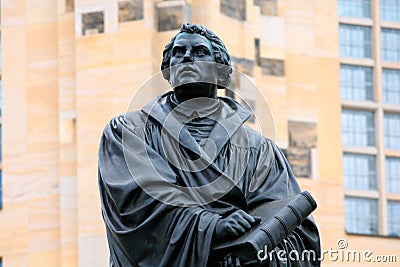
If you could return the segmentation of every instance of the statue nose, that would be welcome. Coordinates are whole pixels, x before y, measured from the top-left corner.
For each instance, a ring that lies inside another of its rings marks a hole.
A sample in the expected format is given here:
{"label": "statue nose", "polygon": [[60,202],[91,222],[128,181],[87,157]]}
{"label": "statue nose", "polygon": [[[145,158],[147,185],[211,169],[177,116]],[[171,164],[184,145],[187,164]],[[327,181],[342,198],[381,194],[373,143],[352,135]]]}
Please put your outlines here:
{"label": "statue nose", "polygon": [[193,62],[193,60],[191,56],[190,51],[187,51],[184,56],[183,61],[183,63],[188,62]]}

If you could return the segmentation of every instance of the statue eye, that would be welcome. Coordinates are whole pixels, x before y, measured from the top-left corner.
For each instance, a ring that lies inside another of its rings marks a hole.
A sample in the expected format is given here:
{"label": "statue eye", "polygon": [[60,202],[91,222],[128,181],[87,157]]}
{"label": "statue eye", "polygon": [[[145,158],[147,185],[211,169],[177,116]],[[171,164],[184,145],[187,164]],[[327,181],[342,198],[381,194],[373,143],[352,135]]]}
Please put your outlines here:
{"label": "statue eye", "polygon": [[175,49],[174,49],[172,54],[174,55],[172,56],[181,57],[184,55],[183,49],[179,48]]}
{"label": "statue eye", "polygon": [[203,49],[199,49],[198,51],[197,49],[196,55],[202,57],[202,56],[206,56],[207,54],[205,50]]}

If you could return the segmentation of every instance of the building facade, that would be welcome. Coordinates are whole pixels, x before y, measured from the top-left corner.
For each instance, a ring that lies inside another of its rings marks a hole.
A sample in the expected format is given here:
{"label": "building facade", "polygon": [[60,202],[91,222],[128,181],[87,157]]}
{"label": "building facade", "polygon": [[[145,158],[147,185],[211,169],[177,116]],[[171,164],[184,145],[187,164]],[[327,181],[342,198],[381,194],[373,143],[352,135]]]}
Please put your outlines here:
{"label": "building facade", "polygon": [[[0,266],[108,266],[108,252],[97,184],[97,151],[102,130],[111,117],[127,112],[130,101],[148,79],[159,72],[163,48],[184,22],[202,23],[221,37],[230,52],[235,69],[246,75],[259,91],[248,90],[248,83],[239,76],[232,77],[232,89],[253,109],[258,120],[269,120],[268,113],[272,112],[275,129],[261,129],[271,136],[284,151],[302,188],[311,192],[319,204],[314,216],[320,229],[324,254],[323,266],[366,266],[364,251],[371,251],[369,266],[395,266],[397,263],[377,263],[387,256],[386,261],[400,260],[400,0],[340,0],[336,1],[298,0],[75,0],[2,0],[1,7],[2,62],[1,68],[2,104],[1,128],[2,136],[2,154],[0,168]],[[269,109],[263,106],[257,91],[268,101]],[[359,251],[361,258],[352,260],[352,251]],[[146,99],[157,91],[145,91]]]}

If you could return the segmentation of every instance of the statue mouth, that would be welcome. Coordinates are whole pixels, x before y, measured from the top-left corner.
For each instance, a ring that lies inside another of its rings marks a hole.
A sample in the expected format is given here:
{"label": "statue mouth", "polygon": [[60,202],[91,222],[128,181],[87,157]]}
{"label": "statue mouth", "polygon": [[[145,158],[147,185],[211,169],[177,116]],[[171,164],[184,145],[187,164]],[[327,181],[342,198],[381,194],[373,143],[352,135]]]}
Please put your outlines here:
{"label": "statue mouth", "polygon": [[181,74],[186,73],[194,73],[196,72],[194,68],[191,66],[187,66],[187,65],[183,67],[182,68],[180,71]]}
{"label": "statue mouth", "polygon": [[179,72],[179,76],[183,78],[184,77],[190,78],[194,78],[197,77],[197,73],[199,73],[192,67],[183,67]]}

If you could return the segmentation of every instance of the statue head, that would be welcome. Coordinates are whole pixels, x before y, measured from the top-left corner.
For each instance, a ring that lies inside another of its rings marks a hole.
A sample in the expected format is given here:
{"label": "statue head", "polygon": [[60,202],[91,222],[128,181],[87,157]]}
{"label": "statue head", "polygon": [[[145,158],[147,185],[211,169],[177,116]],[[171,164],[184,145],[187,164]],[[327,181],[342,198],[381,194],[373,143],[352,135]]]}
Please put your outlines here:
{"label": "statue head", "polygon": [[[231,61],[230,56],[225,46],[220,38],[211,31],[205,27],[197,24],[186,23],[182,25],[179,31],[171,40],[165,47],[163,53],[163,58],[161,66],[163,77],[171,83],[171,58],[173,58],[173,52],[174,44],[176,40],[183,36],[190,36],[190,34],[203,36],[200,38],[194,37],[198,39],[203,39],[205,38],[208,42],[211,50],[212,56],[205,59],[200,59],[197,61],[205,61],[214,62],[220,64],[215,64],[216,67],[217,83],[220,88],[223,88],[228,86],[230,82],[230,76],[232,72]],[[196,58],[193,58],[186,61],[192,60],[193,62],[197,62]]]}

